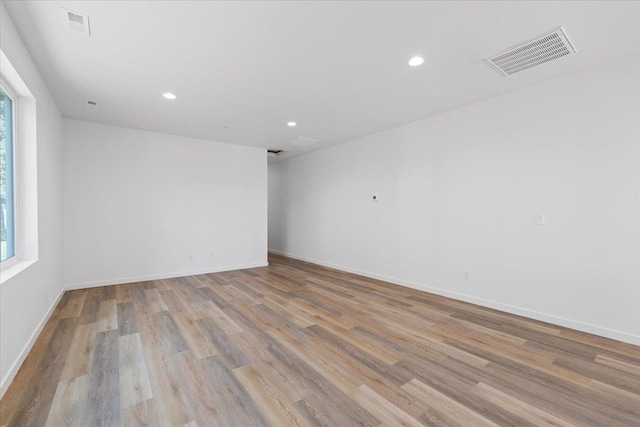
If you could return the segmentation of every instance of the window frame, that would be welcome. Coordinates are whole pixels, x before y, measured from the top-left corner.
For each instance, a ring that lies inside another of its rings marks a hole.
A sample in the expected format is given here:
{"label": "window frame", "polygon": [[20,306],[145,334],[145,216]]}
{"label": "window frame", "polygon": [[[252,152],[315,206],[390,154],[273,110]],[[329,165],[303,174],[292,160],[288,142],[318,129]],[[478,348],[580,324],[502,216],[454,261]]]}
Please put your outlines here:
{"label": "window frame", "polygon": [[9,83],[0,75],[0,88],[12,102],[11,110],[11,162],[12,184],[13,232],[13,255],[5,260],[0,261],[0,264],[3,270],[18,263],[20,259],[19,242],[20,240],[18,236],[19,227],[18,186],[17,158],[16,160],[18,132],[17,127],[18,122],[17,117],[17,111],[18,97]]}

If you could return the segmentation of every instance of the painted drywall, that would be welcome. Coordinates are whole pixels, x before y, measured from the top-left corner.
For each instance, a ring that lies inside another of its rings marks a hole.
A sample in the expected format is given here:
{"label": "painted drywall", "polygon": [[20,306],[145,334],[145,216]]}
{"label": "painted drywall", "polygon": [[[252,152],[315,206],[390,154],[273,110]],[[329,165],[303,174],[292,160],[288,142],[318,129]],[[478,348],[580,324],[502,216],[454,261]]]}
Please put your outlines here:
{"label": "painted drywall", "polygon": [[[5,391],[45,322],[52,307],[62,292],[61,254],[62,242],[62,218],[61,214],[62,186],[62,117],[39,72],[28,52],[4,4],[0,3],[0,47],[36,100],[37,190],[37,210],[38,214],[37,239],[37,261],[7,280],[0,283],[0,376],[1,380],[0,395]],[[5,269],[0,275],[8,273]]]}
{"label": "painted drywall", "polygon": [[66,119],[63,126],[64,142],[64,284],[71,288],[110,284],[266,265],[267,261],[267,163],[266,150]]}
{"label": "painted drywall", "polygon": [[[269,248],[281,253],[466,300],[630,342],[640,344],[640,84],[640,55],[557,79],[319,151],[269,166]],[[546,225],[535,225],[537,213],[545,213]]]}

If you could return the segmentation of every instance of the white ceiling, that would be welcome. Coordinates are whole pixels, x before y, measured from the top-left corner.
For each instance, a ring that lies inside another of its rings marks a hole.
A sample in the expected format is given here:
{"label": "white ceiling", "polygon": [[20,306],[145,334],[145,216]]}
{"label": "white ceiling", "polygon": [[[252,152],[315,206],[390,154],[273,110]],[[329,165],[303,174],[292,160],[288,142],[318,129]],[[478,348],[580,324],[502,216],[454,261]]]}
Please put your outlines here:
{"label": "white ceiling", "polygon": [[[244,145],[292,151],[279,159],[326,147],[631,54],[640,51],[640,2],[478,2],[215,2],[193,1],[22,1],[5,3],[65,117]],[[578,49],[577,54],[504,78],[480,60],[562,24]],[[64,29],[60,7],[90,15],[91,38]],[[308,148],[288,147],[285,142],[299,135],[323,141]],[[406,63],[415,53],[424,56],[425,64],[412,69]],[[176,101],[167,101],[160,95],[168,90],[178,95]],[[87,99],[99,101],[97,111],[84,106]],[[291,119],[299,124],[294,129],[285,125]]]}

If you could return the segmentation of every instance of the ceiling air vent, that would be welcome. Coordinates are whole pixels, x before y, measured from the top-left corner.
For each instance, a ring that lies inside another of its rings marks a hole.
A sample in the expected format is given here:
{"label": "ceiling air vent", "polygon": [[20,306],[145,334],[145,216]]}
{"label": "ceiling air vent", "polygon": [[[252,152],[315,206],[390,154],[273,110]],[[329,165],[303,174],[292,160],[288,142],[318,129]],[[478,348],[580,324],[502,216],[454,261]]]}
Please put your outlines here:
{"label": "ceiling air vent", "polygon": [[284,151],[283,150],[269,149],[267,151],[269,156],[274,157],[276,157],[284,153]]}
{"label": "ceiling air vent", "polygon": [[67,29],[71,30],[71,31],[84,34],[88,36],[90,35],[89,19],[88,15],[81,14],[64,8],[61,8],[63,23]]}
{"label": "ceiling air vent", "polygon": [[483,60],[490,66],[505,77],[516,73],[559,58],[575,53],[576,50],[563,27],[559,27],[530,40],[513,46],[491,57]]}
{"label": "ceiling air vent", "polygon": [[298,136],[288,141],[287,143],[293,145],[300,147],[307,147],[317,143],[322,142],[319,140],[306,137]]}
{"label": "ceiling air vent", "polygon": [[97,109],[98,109],[98,105],[97,101],[90,100],[86,100],[86,106],[90,108]]}

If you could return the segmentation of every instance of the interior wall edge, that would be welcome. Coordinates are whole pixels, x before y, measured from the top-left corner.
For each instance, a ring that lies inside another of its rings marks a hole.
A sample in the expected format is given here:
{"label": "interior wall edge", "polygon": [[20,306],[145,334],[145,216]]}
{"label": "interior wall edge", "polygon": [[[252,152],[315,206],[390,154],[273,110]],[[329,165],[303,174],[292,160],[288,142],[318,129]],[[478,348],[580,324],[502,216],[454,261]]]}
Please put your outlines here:
{"label": "interior wall edge", "polygon": [[14,362],[10,369],[2,379],[0,385],[0,400],[1,400],[21,367],[43,329],[49,320],[55,309],[60,301],[66,290],[63,288],[51,305],[27,342],[21,351],[18,357]]}
{"label": "interior wall edge", "polygon": [[268,262],[264,263],[260,262],[258,263],[251,263],[196,270],[140,276],[110,279],[100,281],[80,283],[68,284],[64,284],[64,290],[75,290],[132,283],[155,280],[170,279],[198,275],[224,272],[238,270],[255,268],[269,266]]}
{"label": "interior wall edge", "polygon": [[[32,205],[37,211],[37,226],[25,230],[25,237],[29,233],[38,239],[32,238],[32,253],[37,239],[37,261],[4,281],[0,286],[0,397],[4,395],[50,316],[63,292],[61,243],[63,239],[62,230],[62,140],[62,125],[63,117],[38,67],[33,60],[4,2],[0,1],[0,48],[36,102],[29,102],[35,105],[35,127],[33,121],[24,131],[28,138],[35,140],[35,144],[19,145],[19,149],[35,150],[35,162],[27,167],[31,169],[20,188],[36,192],[28,196],[37,199],[29,205],[24,205],[25,209]],[[36,258],[23,252],[19,258],[32,259]],[[18,221],[22,214],[18,209]],[[22,174],[18,173],[18,178],[22,179]],[[17,135],[23,135],[21,130]]]}
{"label": "interior wall edge", "polygon": [[374,279],[381,280],[397,285],[439,295],[516,315],[587,333],[636,345],[640,345],[640,336],[599,326],[523,308],[446,290],[428,285],[404,280],[352,268],[305,257],[272,249],[268,252],[279,255],[362,276]]}

